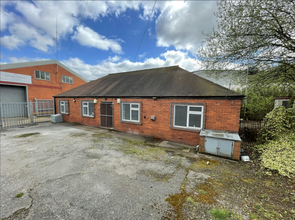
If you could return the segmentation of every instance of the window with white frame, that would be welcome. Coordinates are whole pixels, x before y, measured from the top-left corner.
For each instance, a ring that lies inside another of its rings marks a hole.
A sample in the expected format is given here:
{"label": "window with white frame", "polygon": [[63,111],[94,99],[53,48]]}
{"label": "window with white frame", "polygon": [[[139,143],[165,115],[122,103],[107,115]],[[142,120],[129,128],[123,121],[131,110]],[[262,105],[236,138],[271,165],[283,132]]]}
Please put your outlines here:
{"label": "window with white frame", "polygon": [[94,105],[93,101],[82,101],[82,116],[90,117],[94,117]]}
{"label": "window with white frame", "polygon": [[62,75],[62,83],[66,83],[73,84],[73,77],[69,76],[66,76]]}
{"label": "window with white frame", "polygon": [[68,108],[68,101],[60,101],[59,104],[60,113],[63,114],[68,114],[69,113]]}
{"label": "window with white frame", "polygon": [[35,70],[35,78],[38,79],[50,81],[50,73],[49,72],[39,71]]}
{"label": "window with white frame", "polygon": [[173,126],[176,127],[182,128],[197,129],[202,129],[203,125],[203,119],[204,115],[203,114],[204,110],[204,106],[198,105],[189,105],[179,104],[175,104],[174,107]]}
{"label": "window with white frame", "polygon": [[133,122],[140,122],[140,104],[138,103],[122,103],[122,121]]}

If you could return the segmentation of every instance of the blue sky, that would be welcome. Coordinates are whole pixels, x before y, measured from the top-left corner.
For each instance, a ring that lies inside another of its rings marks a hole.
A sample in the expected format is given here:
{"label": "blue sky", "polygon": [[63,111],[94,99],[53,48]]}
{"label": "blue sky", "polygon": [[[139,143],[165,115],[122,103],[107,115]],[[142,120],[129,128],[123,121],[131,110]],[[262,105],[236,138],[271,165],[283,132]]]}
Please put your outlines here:
{"label": "blue sky", "polygon": [[1,1],[1,63],[24,62],[48,59],[56,59],[56,46],[54,38],[56,37],[56,20],[58,33],[58,60],[88,79],[92,80],[111,73],[166,66],[177,65],[190,71],[200,69],[200,63],[195,59],[194,55],[205,38],[201,32],[209,32],[216,25],[213,13],[218,9],[215,1],[157,1],[146,33],[135,61],[134,59],[155,1],[115,1],[111,2],[95,1]]}

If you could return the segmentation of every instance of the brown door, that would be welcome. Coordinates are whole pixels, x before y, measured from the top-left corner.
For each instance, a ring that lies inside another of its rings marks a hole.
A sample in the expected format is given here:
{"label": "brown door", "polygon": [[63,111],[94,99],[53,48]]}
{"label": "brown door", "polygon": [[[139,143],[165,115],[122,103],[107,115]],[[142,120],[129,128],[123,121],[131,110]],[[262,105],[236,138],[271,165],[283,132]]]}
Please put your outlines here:
{"label": "brown door", "polygon": [[101,102],[100,107],[100,123],[101,127],[108,128],[113,128],[113,103],[111,102]]}

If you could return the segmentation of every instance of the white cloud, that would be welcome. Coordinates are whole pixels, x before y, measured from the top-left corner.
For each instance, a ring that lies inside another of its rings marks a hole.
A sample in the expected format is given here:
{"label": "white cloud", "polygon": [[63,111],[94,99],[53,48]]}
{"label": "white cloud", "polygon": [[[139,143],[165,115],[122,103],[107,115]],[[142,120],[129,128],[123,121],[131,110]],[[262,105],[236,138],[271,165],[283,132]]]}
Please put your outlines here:
{"label": "white cloud", "polygon": [[108,11],[110,14],[113,13],[118,17],[119,15],[123,13],[128,9],[139,10],[142,3],[138,1],[107,1],[108,9]]}
{"label": "white cloud", "polygon": [[[64,39],[74,33],[75,27],[79,26],[79,23],[86,19],[91,19],[95,21],[101,17],[107,16],[113,14],[117,16],[117,17],[128,9],[139,10],[143,3],[136,1],[98,1],[74,1],[70,2],[64,1],[34,1],[30,2],[24,1],[14,1],[8,2],[1,3],[1,30],[17,26],[16,24],[21,24],[30,28],[30,32],[34,29],[34,34],[29,35],[33,38],[25,37],[15,30],[11,35],[15,35],[13,40],[25,41],[31,45],[37,44],[36,48],[42,51],[47,51],[49,50],[48,46],[52,46],[48,39],[53,39],[56,35],[56,20],[57,22],[58,37]],[[109,48],[110,48],[117,53],[122,53],[121,47],[114,42],[109,42]],[[17,11],[19,15],[15,13],[6,11],[6,6],[12,7]],[[9,48],[11,49],[15,49],[24,44],[19,44],[13,47],[10,43]],[[85,11],[82,19],[81,17],[85,7]],[[99,40],[103,39],[108,40],[100,36]],[[97,44],[93,44],[97,47]]]}
{"label": "white cloud", "polygon": [[117,62],[122,59],[120,58],[122,57],[115,55],[117,56],[109,57],[108,56],[108,61],[113,62]]}
{"label": "white cloud", "polygon": [[26,22],[30,24],[30,26],[36,29],[41,31],[45,34],[52,38],[56,36],[56,18],[57,20],[57,26],[59,37],[64,37],[68,34],[74,32],[73,27],[79,23],[77,18],[82,12],[82,3],[77,1],[77,2],[52,1],[34,1],[34,3],[22,1],[17,1],[15,5],[16,10],[24,16]]}
{"label": "white cloud", "polygon": [[36,61],[47,60],[49,59],[41,58],[36,58],[20,57],[9,57],[10,62],[13,63],[29,62]]}
{"label": "white cloud", "polygon": [[147,52],[144,53],[139,55],[138,57],[141,59],[145,57],[147,53]]}
{"label": "white cloud", "polygon": [[130,71],[168,66],[178,65],[183,68],[189,71],[193,71],[200,68],[200,63],[194,59],[189,57],[187,53],[179,51],[175,51],[171,50],[173,51],[168,51],[160,55],[160,57],[154,58],[150,58],[146,59],[142,62],[132,62],[128,60],[118,60],[119,57],[115,56],[114,58],[109,58],[95,65],[87,64],[82,60],[78,58],[70,58],[69,60],[65,60],[61,61],[63,63],[67,66],[72,69],[86,78],[91,80],[96,79],[111,73],[123,72]]}
{"label": "white cloud", "polygon": [[205,38],[202,32],[207,32],[212,29],[215,24],[215,18],[213,14],[214,11],[217,11],[217,5],[215,1],[189,1],[183,2],[180,1],[176,2],[169,2],[165,5],[156,21],[157,46],[165,47],[174,46],[178,50],[187,50],[195,53],[202,42]]}
{"label": "white cloud", "polygon": [[[15,40],[17,42],[23,42],[27,41],[30,45],[31,46],[41,51],[47,52],[48,50],[48,46],[53,46],[54,44],[54,40],[47,35],[43,35],[39,33],[36,29],[23,23],[16,23],[9,27],[9,30],[12,35],[10,38]],[[22,45],[20,45],[21,43],[18,45],[21,46],[25,43],[22,43]],[[8,36],[4,36],[4,38],[6,37]]]}
{"label": "white cloud", "polygon": [[1,31],[5,30],[10,22],[14,22],[15,20],[15,15],[12,13],[10,13],[5,10],[1,7],[0,10],[0,29]]}
{"label": "white cloud", "polygon": [[[142,2],[136,1],[87,1],[75,1],[71,2],[63,1],[16,1],[3,4],[1,4],[1,28],[9,30],[10,34],[1,38],[2,45],[10,49],[17,49],[25,45],[29,45],[41,51],[47,52],[53,49],[56,26],[56,17],[59,37],[62,40],[74,34],[72,38],[77,40],[82,46],[94,47],[103,50],[111,50],[118,54],[123,53],[120,43],[120,39],[110,39],[110,36],[103,36],[88,27],[79,24],[79,18],[82,22],[86,19],[98,20],[102,17],[113,15],[120,16],[128,9],[136,10],[142,19],[148,19],[154,3],[153,1],[146,1]],[[158,1],[153,16],[156,21],[156,28],[157,46],[164,47],[174,46],[178,50],[188,50],[192,52],[196,52],[204,37],[201,32],[211,30],[215,23],[215,19],[212,12],[217,9],[216,2],[185,1],[187,2],[178,1],[174,2]],[[16,13],[6,11],[7,4],[18,12]],[[149,62],[153,59],[163,60],[166,57],[148,58]],[[86,4],[87,6],[83,18],[80,18]],[[149,36],[155,36],[151,31],[149,28]],[[123,63],[128,61],[121,61],[116,63]],[[133,66],[138,65],[134,62]],[[158,18],[154,17],[159,14]]]}
{"label": "white cloud", "polygon": [[74,39],[78,41],[81,45],[85,46],[92,47],[103,50],[107,50],[111,49],[114,53],[123,54],[122,49],[118,42],[117,41],[119,40],[108,39],[104,36],[100,35],[96,32],[89,28],[81,25],[82,26],[77,27],[77,30],[74,35],[72,39]]}
{"label": "white cloud", "polygon": [[19,49],[19,47],[24,45],[26,44],[25,41],[24,41],[20,39],[16,36],[10,35],[12,36],[5,36],[0,38],[1,45],[2,45],[10,50]]}

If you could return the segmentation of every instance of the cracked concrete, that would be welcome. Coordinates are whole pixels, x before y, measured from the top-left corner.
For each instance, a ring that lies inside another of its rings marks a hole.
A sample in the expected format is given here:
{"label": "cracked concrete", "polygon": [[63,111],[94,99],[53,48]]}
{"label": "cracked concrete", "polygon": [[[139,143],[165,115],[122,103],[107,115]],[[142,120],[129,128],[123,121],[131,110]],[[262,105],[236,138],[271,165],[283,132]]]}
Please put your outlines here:
{"label": "cracked concrete", "polygon": [[[168,196],[178,192],[186,175],[186,170],[191,164],[190,160],[175,154],[168,153],[162,148],[152,148],[144,144],[137,143],[135,144],[121,139],[119,134],[113,135],[119,137],[103,136],[109,133],[107,130],[95,130],[81,126],[66,126],[48,123],[36,126],[12,129],[1,132],[1,210],[0,219],[130,219],[159,219],[168,215],[168,203],[164,200]],[[13,138],[17,135],[37,132],[41,134],[20,138]],[[21,197],[16,199],[15,195],[22,192],[25,194]],[[93,136],[94,132],[103,135]]]}

